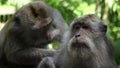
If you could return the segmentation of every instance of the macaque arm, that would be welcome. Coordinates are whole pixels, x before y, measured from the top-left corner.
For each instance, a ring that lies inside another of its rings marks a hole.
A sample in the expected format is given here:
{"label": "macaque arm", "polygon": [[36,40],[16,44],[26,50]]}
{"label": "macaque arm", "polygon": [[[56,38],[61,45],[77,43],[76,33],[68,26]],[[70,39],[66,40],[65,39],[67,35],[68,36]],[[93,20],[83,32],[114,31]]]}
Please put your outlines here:
{"label": "macaque arm", "polygon": [[6,52],[6,56],[8,57],[6,57],[9,62],[20,64],[36,64],[40,62],[42,58],[48,56],[52,56],[55,52],[55,50],[47,49],[33,48],[24,48],[26,49],[18,47],[17,48],[15,47],[11,48],[13,47],[10,48],[5,50],[8,50],[4,52]]}
{"label": "macaque arm", "polygon": [[45,57],[45,59],[44,57],[40,63],[37,68],[55,68],[55,64],[53,58],[51,57]]}

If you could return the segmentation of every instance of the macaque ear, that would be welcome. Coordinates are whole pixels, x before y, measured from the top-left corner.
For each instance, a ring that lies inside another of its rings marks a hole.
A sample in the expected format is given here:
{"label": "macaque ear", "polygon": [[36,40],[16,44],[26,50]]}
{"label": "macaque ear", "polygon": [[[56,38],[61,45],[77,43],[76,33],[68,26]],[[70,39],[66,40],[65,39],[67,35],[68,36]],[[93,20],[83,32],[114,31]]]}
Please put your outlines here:
{"label": "macaque ear", "polygon": [[101,31],[106,33],[107,31],[107,25],[103,25],[103,28],[102,26]]}

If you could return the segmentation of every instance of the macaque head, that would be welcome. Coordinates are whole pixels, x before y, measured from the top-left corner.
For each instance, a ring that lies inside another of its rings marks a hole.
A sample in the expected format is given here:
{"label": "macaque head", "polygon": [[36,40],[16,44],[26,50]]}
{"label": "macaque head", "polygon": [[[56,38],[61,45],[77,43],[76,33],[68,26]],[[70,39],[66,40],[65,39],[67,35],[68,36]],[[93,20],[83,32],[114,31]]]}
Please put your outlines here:
{"label": "macaque head", "polygon": [[[55,16],[59,18],[57,19],[58,21],[58,22],[54,20],[56,19],[54,14],[54,13],[58,13],[59,12],[55,11],[56,10],[48,6],[45,2],[41,0],[42,1],[36,1],[32,3],[30,3],[24,6],[15,13],[13,18],[12,20],[13,22],[11,28],[8,30],[10,30],[10,34],[14,36],[14,38],[16,34],[18,38],[18,34],[20,39],[24,39],[24,41],[31,45],[32,43],[32,46],[34,42],[35,44],[33,45],[38,45],[45,44],[45,45],[54,40],[55,39],[59,40],[60,38],[60,32],[64,30],[63,29],[61,26],[68,25],[64,22],[61,22],[62,19],[63,21],[62,17],[60,16]],[[60,20],[59,17],[60,17],[61,17]],[[15,34],[15,35],[13,34],[14,32]],[[58,26],[59,24],[59,28]]]}
{"label": "macaque head", "polygon": [[67,48],[68,54],[69,54],[75,57],[82,57],[87,58],[95,54],[93,53],[99,50],[99,48],[105,47],[99,44],[101,44],[104,42],[101,42],[105,36],[107,30],[107,26],[103,24],[101,20],[95,15],[93,14],[88,14],[90,15],[86,15],[82,17],[78,18],[74,20],[73,21],[70,26],[70,30],[68,32],[69,35],[67,35],[68,41],[66,44],[67,44]]}

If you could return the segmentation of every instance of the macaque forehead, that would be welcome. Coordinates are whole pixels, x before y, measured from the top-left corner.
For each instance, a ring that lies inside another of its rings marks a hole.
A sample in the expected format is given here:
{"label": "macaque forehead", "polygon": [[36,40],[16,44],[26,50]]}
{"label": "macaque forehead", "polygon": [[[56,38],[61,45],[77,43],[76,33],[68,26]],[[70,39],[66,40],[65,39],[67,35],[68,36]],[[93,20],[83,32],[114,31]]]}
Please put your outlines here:
{"label": "macaque forehead", "polygon": [[79,24],[84,25],[82,24],[90,25],[94,25],[101,24],[101,20],[94,14],[87,14],[89,15],[85,15],[74,20],[71,24],[71,26],[75,24]]}
{"label": "macaque forehead", "polygon": [[34,20],[39,21],[42,19],[40,18],[45,18],[43,19],[48,18],[49,14],[50,14],[48,10],[49,10],[48,7],[49,9],[48,5],[44,4],[46,3],[42,1],[36,1],[31,3],[30,3],[26,5],[25,5],[21,8],[15,13],[14,17],[21,18],[24,22],[24,20],[28,21],[32,21],[33,23]]}
{"label": "macaque forehead", "polygon": [[[21,9],[17,10],[21,13],[23,13],[23,15],[26,14],[32,14],[30,12],[32,11],[37,14],[37,13],[41,13],[42,15],[42,10],[43,12],[45,11],[48,11],[48,5],[47,5],[42,1],[37,1],[24,5]],[[43,11],[43,10],[44,8],[44,11]]]}
{"label": "macaque forehead", "polygon": [[98,16],[97,16],[94,14],[89,14],[82,17],[85,18],[87,21],[87,19],[92,21],[93,22],[97,23],[101,23],[101,21]]}

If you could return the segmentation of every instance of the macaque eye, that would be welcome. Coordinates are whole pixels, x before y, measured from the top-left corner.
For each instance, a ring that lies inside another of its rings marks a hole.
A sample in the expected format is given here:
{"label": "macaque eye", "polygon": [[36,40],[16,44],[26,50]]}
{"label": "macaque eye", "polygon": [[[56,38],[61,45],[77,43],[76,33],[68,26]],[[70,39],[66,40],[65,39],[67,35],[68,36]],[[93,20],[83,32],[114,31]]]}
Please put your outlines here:
{"label": "macaque eye", "polygon": [[101,30],[103,31],[101,32],[107,32],[107,27],[108,26],[104,25]]}
{"label": "macaque eye", "polygon": [[75,31],[76,30],[80,29],[81,26],[78,24],[77,23],[74,27]]}
{"label": "macaque eye", "polygon": [[89,26],[87,25],[83,25],[82,28],[85,29],[89,29]]}

